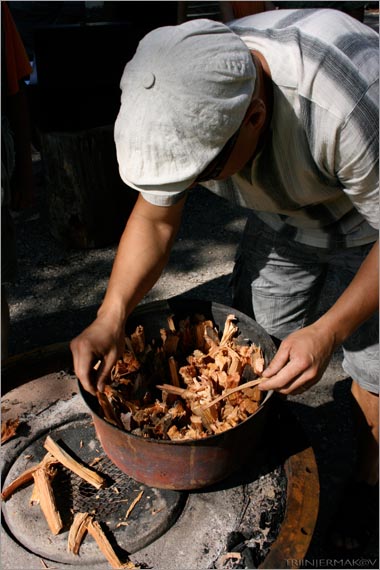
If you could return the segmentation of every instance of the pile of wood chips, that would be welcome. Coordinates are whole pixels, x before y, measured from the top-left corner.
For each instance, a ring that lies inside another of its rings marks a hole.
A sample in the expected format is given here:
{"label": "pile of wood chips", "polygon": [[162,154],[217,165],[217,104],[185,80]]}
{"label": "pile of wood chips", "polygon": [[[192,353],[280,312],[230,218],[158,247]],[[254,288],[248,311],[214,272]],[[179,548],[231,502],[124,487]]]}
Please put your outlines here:
{"label": "pile of wood chips", "polygon": [[199,439],[223,432],[234,427],[257,411],[264,394],[257,388],[264,366],[264,359],[260,347],[253,344],[242,346],[236,341],[239,331],[234,314],[227,317],[223,333],[220,337],[214,323],[201,315],[195,315],[192,319],[188,318],[179,322],[177,331],[172,316],[168,318],[168,329],[160,329],[160,339],[146,343],[144,329],[141,325],[126,339],[126,348],[122,358],[114,366],[104,392],[97,395],[106,420],[126,431],[147,438],[178,441]]}

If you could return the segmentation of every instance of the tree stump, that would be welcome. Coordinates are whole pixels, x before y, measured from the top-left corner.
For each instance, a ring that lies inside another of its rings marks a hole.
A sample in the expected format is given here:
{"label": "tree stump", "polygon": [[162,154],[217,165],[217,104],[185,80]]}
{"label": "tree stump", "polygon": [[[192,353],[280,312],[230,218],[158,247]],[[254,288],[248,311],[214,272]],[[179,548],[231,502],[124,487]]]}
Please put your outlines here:
{"label": "tree stump", "polygon": [[119,175],[115,146],[113,136],[113,124],[76,132],[48,132],[40,133],[42,159],[46,178],[46,197],[51,234],[67,247],[82,249],[102,247],[118,242],[137,197],[137,192],[124,184]]}

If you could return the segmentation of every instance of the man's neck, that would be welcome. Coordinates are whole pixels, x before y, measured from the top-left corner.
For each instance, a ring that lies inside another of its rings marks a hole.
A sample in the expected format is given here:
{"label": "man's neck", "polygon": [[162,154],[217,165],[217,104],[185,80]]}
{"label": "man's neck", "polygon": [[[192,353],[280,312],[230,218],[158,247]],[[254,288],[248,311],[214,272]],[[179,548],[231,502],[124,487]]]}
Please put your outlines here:
{"label": "man's neck", "polygon": [[257,86],[255,90],[255,96],[261,99],[264,103],[266,107],[266,115],[265,122],[262,128],[257,151],[260,151],[264,145],[268,135],[273,113],[273,83],[269,66],[264,56],[259,51],[252,51],[251,53],[255,66],[257,74]]}

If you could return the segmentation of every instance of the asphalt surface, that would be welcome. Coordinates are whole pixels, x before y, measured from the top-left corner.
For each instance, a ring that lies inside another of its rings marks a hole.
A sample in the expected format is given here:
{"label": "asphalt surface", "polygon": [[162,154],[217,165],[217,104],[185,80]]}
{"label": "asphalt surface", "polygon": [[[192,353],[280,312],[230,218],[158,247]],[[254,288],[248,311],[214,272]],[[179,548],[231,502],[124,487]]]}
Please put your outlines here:
{"label": "asphalt surface", "polygon": [[[46,193],[41,162],[36,154],[34,164],[36,175],[37,198],[35,206],[14,216],[18,249],[19,278],[9,289],[9,299],[11,318],[10,355],[25,352],[37,347],[70,340],[92,321],[104,295],[117,245],[91,250],[69,250],[51,237],[46,207]],[[320,514],[307,559],[315,568],[342,567],[378,567],[378,528],[374,529],[373,536],[368,546],[362,551],[342,561],[342,554],[328,548],[328,525],[337,505],[342,486],[352,470],[355,439],[350,418],[350,379],[346,377],[341,367],[341,353],[337,350],[321,381],[305,394],[287,399],[289,406],[299,419],[312,444],[318,465],[321,489],[320,502]],[[246,210],[234,207],[203,189],[196,189],[191,193],[185,210],[183,223],[167,267],[158,282],[143,302],[165,299],[181,294],[192,298],[212,300],[229,306],[231,302],[228,284],[233,266],[235,252],[247,215]],[[329,282],[322,294],[321,312],[334,298],[334,284]]]}

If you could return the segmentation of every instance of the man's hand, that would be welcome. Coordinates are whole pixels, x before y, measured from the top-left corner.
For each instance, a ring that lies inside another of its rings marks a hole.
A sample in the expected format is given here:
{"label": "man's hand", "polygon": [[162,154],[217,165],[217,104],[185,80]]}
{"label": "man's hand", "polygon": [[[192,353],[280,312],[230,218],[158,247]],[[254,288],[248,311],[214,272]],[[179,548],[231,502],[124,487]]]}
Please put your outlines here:
{"label": "man's hand", "polygon": [[341,344],[364,322],[379,309],[379,257],[378,242],[376,242],[351,283],[329,310],[313,324],[291,334],[282,342],[278,351],[271,363],[263,373],[263,377],[269,379],[260,383],[260,389],[265,390],[273,389],[283,394],[295,394],[303,392],[315,384],[322,376],[328,364],[334,350]]}
{"label": "man's hand", "polygon": [[[155,206],[147,202],[139,195],[122,236],[114,263],[106,294],[96,320],[76,338],[71,342],[75,371],[84,388],[93,394],[103,390],[105,381],[117,359],[121,355],[124,348],[125,324],[129,315],[148,291],[153,287],[167,262],[174,239],[179,227],[185,197],[172,206],[166,207]],[[92,368],[101,359],[101,367],[96,371]]]}
{"label": "man's hand", "polygon": [[289,335],[281,344],[278,351],[270,364],[261,375],[269,380],[262,381],[259,386],[262,390],[273,390],[286,395],[290,394],[294,395],[304,392],[320,380],[328,364],[335,346],[333,335],[327,333],[315,324],[304,328]]}
{"label": "man's hand", "polygon": [[[103,391],[106,379],[109,377],[111,370],[117,359],[122,354],[124,347],[124,339],[125,335],[124,328],[116,328],[112,325],[105,318],[99,317],[78,336],[72,340],[70,345],[73,356],[74,368],[76,374],[85,390],[96,396],[96,391]],[[96,371],[94,367],[100,359],[101,363],[100,367]]]}

